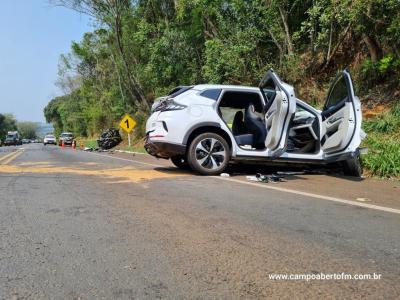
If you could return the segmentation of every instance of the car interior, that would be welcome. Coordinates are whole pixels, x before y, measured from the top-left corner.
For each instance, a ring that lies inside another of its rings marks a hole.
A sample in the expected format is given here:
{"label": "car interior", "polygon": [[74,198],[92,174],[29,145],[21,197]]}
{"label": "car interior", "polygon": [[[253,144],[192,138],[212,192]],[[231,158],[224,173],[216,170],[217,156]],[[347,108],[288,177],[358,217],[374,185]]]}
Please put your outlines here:
{"label": "car interior", "polygon": [[[242,148],[249,150],[264,150],[268,133],[268,128],[273,129],[266,125],[264,115],[267,110],[280,94],[269,89],[268,96],[268,102],[265,108],[258,93],[246,92],[228,91],[224,93],[219,104],[218,111],[220,116],[231,130],[234,137],[238,145]],[[317,116],[312,113],[301,106],[297,106],[296,112],[290,123],[288,133],[289,133],[287,147],[287,152],[298,153],[314,153],[319,151],[319,122]]]}
{"label": "car interior", "polygon": [[258,93],[248,92],[226,91],[223,95],[219,104],[218,111],[220,116],[231,130],[238,145],[243,148],[256,150],[265,148],[266,128],[263,119],[263,103]]}
{"label": "car interior", "polygon": [[312,113],[301,106],[297,104],[295,114],[289,125],[288,139],[287,146],[287,152],[296,153],[308,153],[310,154],[318,152],[320,148],[319,129],[319,121],[317,116]]}

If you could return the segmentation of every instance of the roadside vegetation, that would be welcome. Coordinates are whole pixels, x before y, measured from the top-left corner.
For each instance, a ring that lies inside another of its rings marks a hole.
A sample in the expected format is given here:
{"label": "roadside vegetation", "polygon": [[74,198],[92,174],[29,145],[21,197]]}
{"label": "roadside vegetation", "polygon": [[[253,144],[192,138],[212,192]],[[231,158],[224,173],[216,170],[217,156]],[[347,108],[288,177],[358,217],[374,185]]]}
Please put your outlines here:
{"label": "roadside vegetation", "polygon": [[[50,101],[44,111],[47,121],[53,123],[56,133],[71,131],[78,136],[86,137],[95,136],[103,129],[117,125],[120,118],[125,112],[134,115],[139,123],[135,133],[139,138],[144,132],[144,122],[154,99],[179,85],[190,85],[200,83],[216,83],[256,85],[267,69],[273,67],[285,81],[295,85],[299,98],[321,107],[324,101],[329,82],[339,69],[349,67],[364,108],[371,109],[378,104],[391,108],[399,101],[400,53],[400,2],[396,0],[307,0],[303,1],[275,0],[228,1],[220,0],[144,0],[136,1],[48,0],[54,5],[62,6],[91,16],[95,25],[93,32],[87,32],[80,41],[72,43],[70,53],[61,54],[57,84],[65,94]],[[365,128],[369,134],[367,142],[371,152],[365,159],[365,164],[372,174],[380,176],[396,176],[393,165],[400,165],[388,156],[379,155],[399,146],[394,131],[387,133],[381,126],[392,126],[400,117],[395,113],[389,112],[365,123]],[[394,145],[388,142],[393,138]]]}
{"label": "roadside vegetation", "polygon": [[364,129],[368,135],[364,143],[369,149],[368,154],[363,156],[363,162],[368,171],[372,175],[383,177],[400,177],[400,103],[397,103],[392,109],[364,122]]}
{"label": "roadside vegetation", "polygon": [[13,115],[11,114],[1,114],[0,112],[0,140],[4,140],[6,136],[8,131],[13,131],[17,130],[17,121]]}
{"label": "roadside vegetation", "polygon": [[33,139],[37,137],[37,131],[39,127],[39,124],[35,122],[17,121],[13,114],[0,114],[0,140],[3,141],[6,136],[8,131],[19,131],[21,138],[26,139]]}
{"label": "roadside vegetation", "polygon": [[[115,146],[115,150],[119,150],[133,152],[146,153],[146,152],[143,146],[143,140],[133,141],[131,146],[129,146],[127,140],[123,140],[116,148]],[[84,148],[90,148],[94,149],[98,148],[97,141],[95,138],[82,138],[82,137],[77,139],[77,145],[79,148],[82,144]]]}

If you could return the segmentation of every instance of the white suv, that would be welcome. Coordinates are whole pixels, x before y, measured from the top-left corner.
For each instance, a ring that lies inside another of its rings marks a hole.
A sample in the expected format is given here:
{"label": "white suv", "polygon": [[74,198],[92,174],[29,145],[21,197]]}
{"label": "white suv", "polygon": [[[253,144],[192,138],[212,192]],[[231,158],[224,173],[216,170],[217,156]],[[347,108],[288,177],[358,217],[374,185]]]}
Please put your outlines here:
{"label": "white suv", "polygon": [[359,146],[365,135],[361,128],[362,115],[360,102],[354,93],[351,77],[347,70],[340,72],[331,85],[323,110],[321,111],[298,99],[292,86],[281,81],[273,70],[269,70],[260,83],[259,87],[252,87],[221,85],[198,85],[191,87],[178,87],[167,96],[156,100],[152,108],[152,113],[146,124],[146,140],[145,147],[148,153],[156,157],[169,159],[180,168],[189,167],[203,175],[215,175],[224,171],[230,161],[250,161],[289,163],[324,164],[340,162],[346,175],[360,176],[362,171],[360,160]]}

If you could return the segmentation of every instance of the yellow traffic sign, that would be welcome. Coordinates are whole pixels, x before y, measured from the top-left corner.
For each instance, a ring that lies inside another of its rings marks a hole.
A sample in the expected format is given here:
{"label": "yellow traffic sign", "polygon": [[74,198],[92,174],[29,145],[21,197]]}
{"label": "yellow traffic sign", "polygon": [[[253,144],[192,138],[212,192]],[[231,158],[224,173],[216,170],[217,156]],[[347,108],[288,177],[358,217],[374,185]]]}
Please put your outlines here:
{"label": "yellow traffic sign", "polygon": [[135,127],[137,123],[136,122],[129,114],[126,114],[121,121],[120,124],[119,124],[122,129],[129,134]]}

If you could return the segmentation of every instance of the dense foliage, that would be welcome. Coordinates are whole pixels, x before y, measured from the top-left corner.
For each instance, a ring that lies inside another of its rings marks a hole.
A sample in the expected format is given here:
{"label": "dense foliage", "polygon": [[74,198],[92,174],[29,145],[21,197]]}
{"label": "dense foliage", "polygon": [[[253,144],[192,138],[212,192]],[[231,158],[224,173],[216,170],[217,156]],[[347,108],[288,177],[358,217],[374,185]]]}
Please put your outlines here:
{"label": "dense foliage", "polygon": [[17,124],[17,128],[21,136],[21,138],[28,139],[35,139],[37,136],[37,132],[39,128],[39,123],[35,122],[24,121],[22,122],[18,122]]}
{"label": "dense foliage", "polygon": [[17,122],[15,118],[12,114],[0,114],[0,140],[4,140],[6,136],[8,131],[13,131],[17,130]]}
{"label": "dense foliage", "polygon": [[71,53],[61,56],[58,84],[66,94],[52,100],[45,109],[46,120],[54,124],[56,131],[68,130],[82,136],[90,136],[115,123],[124,112],[135,113],[140,121],[144,120],[153,99],[178,85],[202,83],[226,83],[255,85],[266,70],[271,67],[275,68],[284,79],[295,85],[301,97],[310,102],[321,104],[328,82],[338,69],[349,66],[355,77],[360,94],[366,94],[371,87],[384,84],[392,90],[398,89],[400,69],[400,2],[396,0],[269,0],[135,0],[52,0],[52,4],[61,5],[92,16],[96,25],[93,31],[86,33],[81,41],[72,43]]}
{"label": "dense foliage", "polygon": [[15,117],[11,114],[0,114],[0,140],[4,140],[6,136],[8,131],[19,131],[21,138],[32,139],[36,138],[37,136],[37,131],[39,128],[39,124],[34,122],[21,122],[17,121]]}

